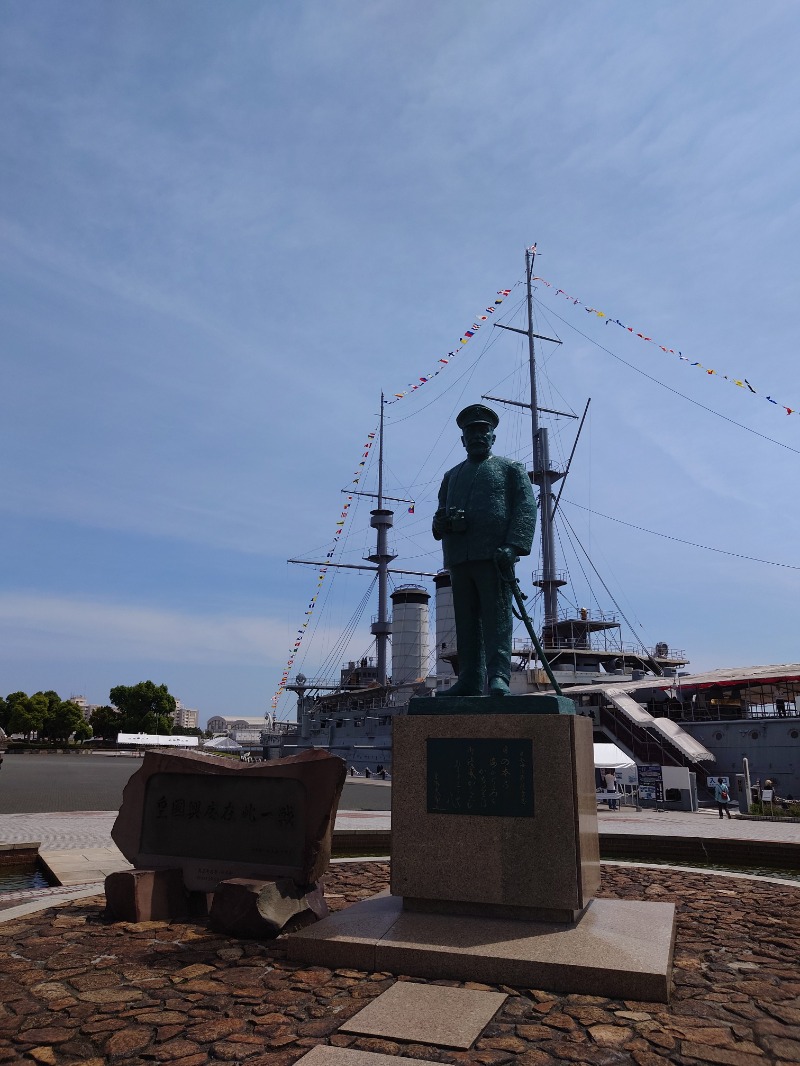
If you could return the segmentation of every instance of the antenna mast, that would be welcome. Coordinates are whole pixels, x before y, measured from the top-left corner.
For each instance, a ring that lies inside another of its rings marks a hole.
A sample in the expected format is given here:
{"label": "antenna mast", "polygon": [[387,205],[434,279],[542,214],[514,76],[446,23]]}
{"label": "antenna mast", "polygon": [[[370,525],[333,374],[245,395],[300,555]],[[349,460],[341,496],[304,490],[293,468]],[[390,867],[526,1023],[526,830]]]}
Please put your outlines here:
{"label": "antenna mast", "polygon": [[379,435],[379,461],[377,507],[371,511],[370,525],[377,530],[376,552],[366,558],[377,565],[378,579],[378,613],[377,620],[371,624],[371,633],[375,636],[377,676],[378,684],[385,686],[388,682],[387,667],[389,637],[391,633],[391,623],[388,619],[388,576],[389,564],[396,556],[388,551],[388,531],[393,525],[393,511],[383,508],[383,467],[384,411],[385,401],[383,391],[381,397]]}
{"label": "antenna mast", "polygon": [[537,403],[536,371],[533,320],[532,277],[536,245],[525,252],[530,393],[533,464],[532,479],[539,489],[542,554],[542,572],[535,576],[534,584],[542,588],[544,604],[543,643],[548,643],[548,637],[552,637],[558,618],[558,588],[566,583],[556,572],[553,521],[552,484],[564,475],[550,463],[548,429],[539,425],[539,409]]}

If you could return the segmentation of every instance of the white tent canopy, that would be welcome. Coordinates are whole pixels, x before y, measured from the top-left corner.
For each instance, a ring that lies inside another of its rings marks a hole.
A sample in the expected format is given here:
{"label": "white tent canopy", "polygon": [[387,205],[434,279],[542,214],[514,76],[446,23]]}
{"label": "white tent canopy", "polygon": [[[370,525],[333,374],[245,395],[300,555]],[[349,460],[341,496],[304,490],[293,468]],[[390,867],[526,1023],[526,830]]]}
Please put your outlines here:
{"label": "white tent canopy", "polygon": [[610,743],[594,743],[594,768],[599,769],[611,769],[615,770],[635,766],[634,759],[625,754],[617,745]]}
{"label": "white tent canopy", "polygon": [[235,752],[240,752],[244,750],[242,746],[235,741],[227,737],[219,737],[219,738],[205,742],[203,747],[208,750]]}
{"label": "white tent canopy", "polygon": [[616,745],[610,743],[597,743],[593,744],[594,752],[594,768],[602,770],[609,769],[613,771],[618,781],[624,784],[637,784],[637,771],[635,762]]}

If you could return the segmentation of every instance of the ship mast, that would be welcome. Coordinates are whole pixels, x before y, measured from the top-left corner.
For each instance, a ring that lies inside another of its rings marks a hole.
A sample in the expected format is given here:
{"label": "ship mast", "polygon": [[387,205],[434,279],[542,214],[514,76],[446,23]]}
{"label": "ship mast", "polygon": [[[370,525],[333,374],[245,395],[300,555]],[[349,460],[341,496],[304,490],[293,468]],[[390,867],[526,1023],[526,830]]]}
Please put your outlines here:
{"label": "ship mast", "polygon": [[553,516],[552,485],[565,475],[551,464],[549,452],[548,429],[540,425],[539,416],[543,412],[577,419],[575,414],[539,407],[537,396],[535,339],[561,344],[560,340],[539,334],[534,331],[533,314],[532,279],[536,245],[525,250],[525,268],[527,311],[527,329],[523,330],[495,322],[496,327],[519,333],[527,337],[528,347],[530,403],[522,403],[492,396],[482,397],[530,409],[533,459],[530,477],[539,490],[539,516],[541,532],[542,570],[534,576],[533,584],[543,589],[544,610],[543,643],[547,644],[558,621],[558,588],[567,583],[556,570]]}
{"label": "ship mast", "polygon": [[383,454],[384,432],[384,395],[382,391],[381,396],[379,433],[379,458],[377,507],[371,511],[370,525],[377,530],[377,541],[375,553],[366,558],[377,565],[378,587],[378,617],[371,625],[371,633],[375,636],[377,677],[378,684],[385,686],[388,680],[387,668],[389,639],[392,627],[388,617],[388,581],[389,563],[397,556],[390,553],[388,549],[388,531],[393,525],[393,511],[383,508]]}
{"label": "ship mast", "polygon": [[[383,507],[386,501],[413,504],[411,499],[386,496],[383,491],[384,411],[386,402],[382,391],[381,396],[378,445],[379,449],[377,493],[356,490],[352,488],[342,489],[349,496],[362,496],[376,499],[377,505],[371,512],[370,526],[376,530],[376,547],[372,554],[365,556],[365,561],[376,565],[337,563],[331,561],[288,559],[288,563],[318,567],[350,569],[376,572],[378,588],[378,613],[371,625],[371,633],[375,637],[377,683],[383,686],[388,685],[388,651],[392,625],[389,615],[388,578],[389,573],[415,577],[436,578],[435,573],[396,568],[389,565],[396,557],[388,548],[388,532],[393,526],[394,511]],[[339,687],[314,685],[314,687]]]}
{"label": "ship mast", "polygon": [[536,371],[533,320],[532,277],[535,255],[535,249],[526,249],[526,288],[532,434],[533,456],[533,481],[539,488],[539,495],[542,553],[542,571],[534,583],[543,589],[544,611],[543,631],[545,636],[551,635],[558,620],[558,588],[567,583],[556,574],[553,523],[553,512],[552,485],[564,475],[550,463],[548,429],[539,425],[539,408],[537,404]]}

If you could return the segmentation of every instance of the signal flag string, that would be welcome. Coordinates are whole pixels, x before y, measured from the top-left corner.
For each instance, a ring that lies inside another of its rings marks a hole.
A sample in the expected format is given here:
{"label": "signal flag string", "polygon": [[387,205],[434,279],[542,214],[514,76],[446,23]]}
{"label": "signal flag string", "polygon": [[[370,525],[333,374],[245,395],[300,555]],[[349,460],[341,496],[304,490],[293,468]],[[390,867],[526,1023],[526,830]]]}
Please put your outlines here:
{"label": "signal flag string", "polygon": [[[536,281],[553,290],[555,296],[561,295],[575,306],[583,308],[587,313],[592,314],[604,320],[606,325],[615,324],[644,341],[658,347],[662,352],[675,355],[682,361],[705,372],[709,376],[717,376],[740,388],[748,390],[751,394],[760,395],[747,378],[737,378],[708,367],[683,355],[681,351],[665,346],[647,335],[613,317],[605,312],[594,307],[584,304],[581,300],[570,295],[563,289],[554,287],[553,283],[540,276],[534,276],[531,281]],[[767,394],[764,399],[784,410],[787,415],[800,414],[800,408],[787,406]]]}

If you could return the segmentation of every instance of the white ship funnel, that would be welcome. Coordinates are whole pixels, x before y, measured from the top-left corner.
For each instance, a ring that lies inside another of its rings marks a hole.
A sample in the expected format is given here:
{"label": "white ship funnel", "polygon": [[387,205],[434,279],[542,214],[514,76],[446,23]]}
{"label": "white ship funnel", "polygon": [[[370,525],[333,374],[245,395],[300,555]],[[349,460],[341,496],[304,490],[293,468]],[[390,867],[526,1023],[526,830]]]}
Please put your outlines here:
{"label": "white ship funnel", "polygon": [[457,647],[455,623],[450,575],[447,571],[441,571],[434,579],[436,590],[436,655],[435,672],[438,677],[455,677],[455,672],[452,665],[452,657],[457,656]]}
{"label": "white ship funnel", "polygon": [[424,587],[415,585],[403,585],[390,594],[393,606],[392,629],[392,684],[397,685],[424,678],[428,671],[429,618],[429,593]]}

